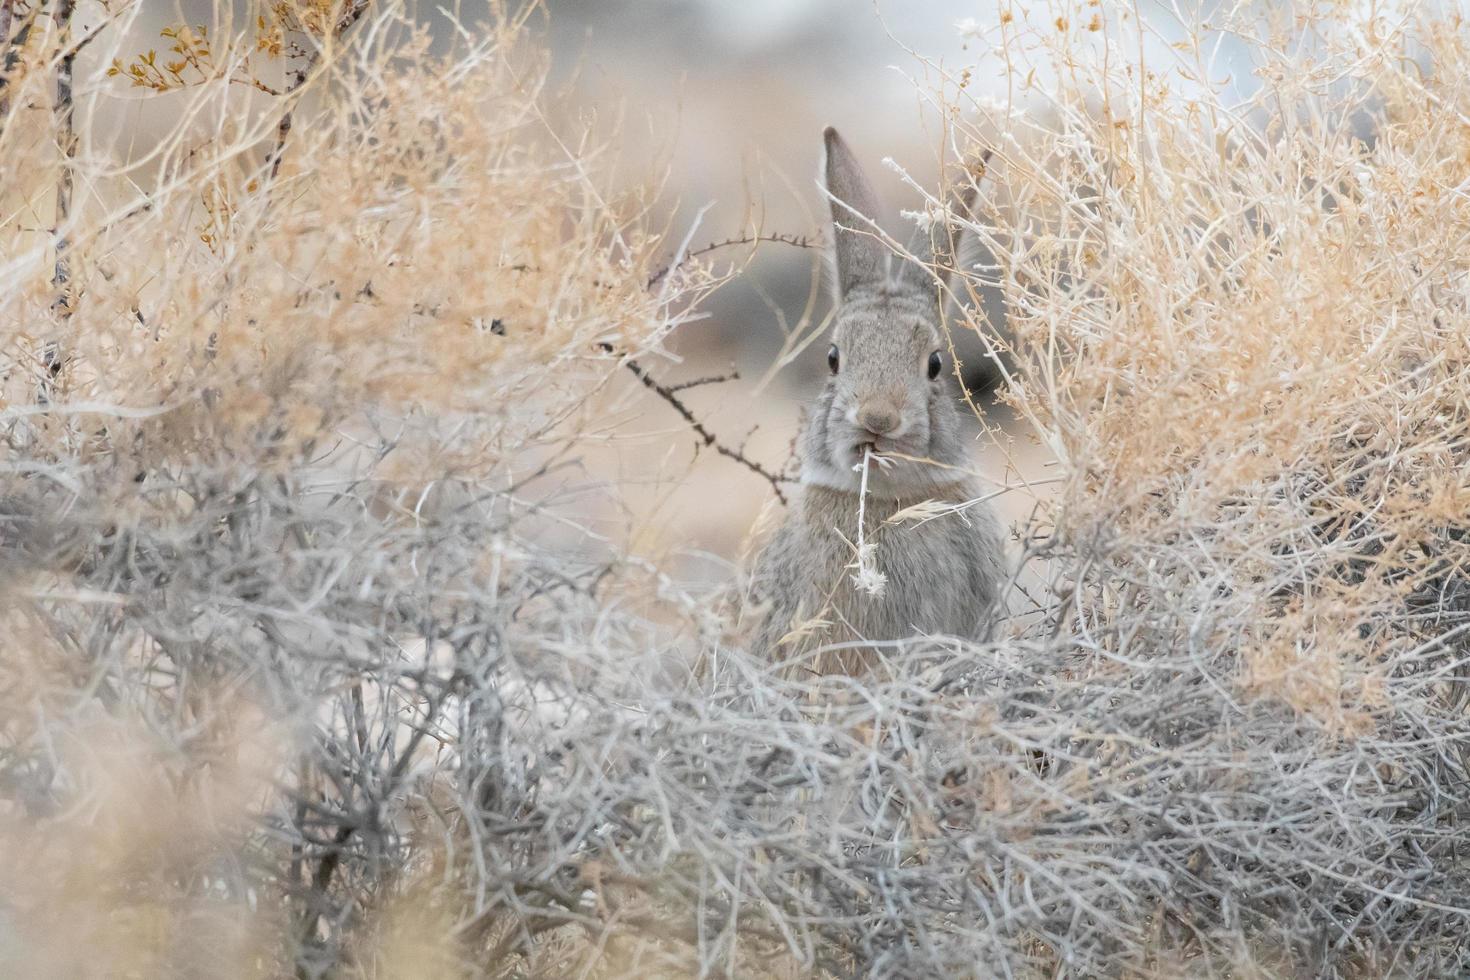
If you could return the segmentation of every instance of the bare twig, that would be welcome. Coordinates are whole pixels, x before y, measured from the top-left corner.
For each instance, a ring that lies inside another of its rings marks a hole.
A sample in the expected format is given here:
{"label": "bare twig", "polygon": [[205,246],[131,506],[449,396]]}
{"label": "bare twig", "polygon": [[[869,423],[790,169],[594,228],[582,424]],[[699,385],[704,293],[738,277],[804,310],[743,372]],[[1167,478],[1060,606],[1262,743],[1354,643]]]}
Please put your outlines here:
{"label": "bare twig", "polygon": [[674,393],[699,387],[724,383],[735,380],[739,380],[741,374],[737,371],[732,371],[725,374],[698,378],[666,387],[669,392]]}
{"label": "bare twig", "polygon": [[[721,455],[739,463],[769,482],[781,503],[786,504],[788,500],[780,484],[791,481],[770,471],[738,450],[720,441],[693,413],[677,396],[672,389],[659,383],[634,358],[624,358],[624,365],[645,387],[654,392],[667,403],[682,417],[704,446],[712,448]],[[606,353],[616,353],[610,344],[602,343],[598,347]]]}
{"label": "bare twig", "polygon": [[655,286],[672,271],[697,258],[728,247],[766,243],[777,243],[804,249],[819,248],[821,243],[810,240],[808,236],[782,233],[771,233],[733,237],[698,248],[687,252],[679,263],[662,267],[649,278],[647,284],[649,288]]}

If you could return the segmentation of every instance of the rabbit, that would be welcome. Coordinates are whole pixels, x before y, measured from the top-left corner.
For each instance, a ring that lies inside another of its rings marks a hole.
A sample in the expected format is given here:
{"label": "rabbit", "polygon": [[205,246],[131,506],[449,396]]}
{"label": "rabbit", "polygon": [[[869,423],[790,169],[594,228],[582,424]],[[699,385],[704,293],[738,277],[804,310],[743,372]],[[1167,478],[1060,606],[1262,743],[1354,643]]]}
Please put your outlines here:
{"label": "rabbit", "polygon": [[[936,286],[929,270],[893,255],[872,232],[875,197],[851,150],[832,127],[825,130],[824,184],[831,204],[835,249],[835,315],[827,378],[799,438],[800,486],[789,510],[755,560],[749,598],[765,612],[754,634],[754,650],[768,658],[796,662],[816,650],[814,669],[822,673],[864,673],[876,660],[875,644],[929,633],[983,639],[992,627],[1005,574],[1002,527],[969,472]],[[926,501],[969,505],[923,522],[886,522],[901,509]],[[948,230],[938,221],[910,253],[928,262],[949,240]],[[855,573],[859,511],[872,569]],[[865,452],[885,458],[866,463],[866,495],[862,495]]]}

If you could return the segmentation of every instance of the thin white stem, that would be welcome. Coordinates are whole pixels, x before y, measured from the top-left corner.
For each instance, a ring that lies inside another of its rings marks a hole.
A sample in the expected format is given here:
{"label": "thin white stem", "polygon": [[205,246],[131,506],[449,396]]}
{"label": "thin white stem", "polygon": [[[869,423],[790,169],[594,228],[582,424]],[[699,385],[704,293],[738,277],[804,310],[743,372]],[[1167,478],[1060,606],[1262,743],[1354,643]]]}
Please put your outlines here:
{"label": "thin white stem", "polygon": [[867,543],[865,537],[865,508],[868,486],[868,476],[871,462],[882,462],[882,458],[877,456],[869,446],[864,452],[864,460],[854,469],[859,469],[861,473],[857,527],[855,573],[852,577],[853,584],[861,591],[873,597],[881,597],[886,590],[887,578],[875,565],[876,546]]}

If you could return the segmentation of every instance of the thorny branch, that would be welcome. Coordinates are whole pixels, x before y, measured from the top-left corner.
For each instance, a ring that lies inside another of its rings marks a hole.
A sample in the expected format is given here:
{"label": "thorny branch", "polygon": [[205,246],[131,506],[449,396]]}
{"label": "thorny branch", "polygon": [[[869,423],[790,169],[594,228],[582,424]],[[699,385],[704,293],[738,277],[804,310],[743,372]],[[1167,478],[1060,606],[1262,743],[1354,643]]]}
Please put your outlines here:
{"label": "thorny branch", "polygon": [[648,288],[656,285],[672,271],[697,258],[728,247],[765,243],[778,243],[804,249],[817,248],[821,247],[819,242],[813,242],[808,236],[783,233],[773,233],[732,237],[687,252],[678,264],[665,266],[654,273],[647,281]]}
{"label": "thorny branch", "polygon": [[[640,364],[633,358],[624,358],[624,365],[644,386],[655,393],[673,408],[682,417],[704,446],[712,448],[721,455],[741,464],[767,481],[782,504],[789,503],[781,484],[791,481],[770,471],[756,461],[751,459],[741,451],[722,442],[710,431],[675,393],[678,389],[661,384]],[[606,353],[617,353],[611,344],[600,343],[598,347]],[[695,383],[709,383],[707,380]]]}
{"label": "thorny branch", "polygon": [[690,380],[678,384],[667,386],[669,392],[674,393],[699,387],[720,384],[738,380],[741,376],[738,371],[732,371],[725,374],[708,376]]}

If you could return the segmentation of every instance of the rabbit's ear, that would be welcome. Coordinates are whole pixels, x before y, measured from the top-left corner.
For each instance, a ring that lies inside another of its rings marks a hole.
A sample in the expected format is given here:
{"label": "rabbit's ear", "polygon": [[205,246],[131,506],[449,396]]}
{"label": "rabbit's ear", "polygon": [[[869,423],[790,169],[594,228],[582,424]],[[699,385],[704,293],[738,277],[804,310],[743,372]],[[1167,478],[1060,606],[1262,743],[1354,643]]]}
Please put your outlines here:
{"label": "rabbit's ear", "polygon": [[831,200],[837,274],[837,291],[839,299],[860,282],[882,282],[886,277],[888,251],[876,235],[872,223],[876,219],[877,207],[876,197],[852,152],[834,128],[828,127],[824,134],[826,154],[824,170],[825,186]]}
{"label": "rabbit's ear", "polygon": [[[918,261],[901,261],[897,274],[898,282],[934,294],[934,282],[930,267],[940,271],[955,269],[963,249],[962,244],[963,230],[940,218],[931,222],[929,228],[917,230],[909,246],[909,251]],[[949,212],[963,219],[971,217],[974,203],[978,195],[978,187],[985,174],[985,166],[991,154],[987,149],[977,169],[965,173],[960,186],[953,196]]]}

